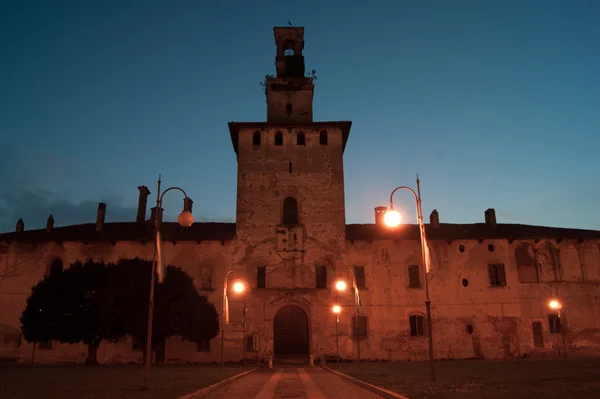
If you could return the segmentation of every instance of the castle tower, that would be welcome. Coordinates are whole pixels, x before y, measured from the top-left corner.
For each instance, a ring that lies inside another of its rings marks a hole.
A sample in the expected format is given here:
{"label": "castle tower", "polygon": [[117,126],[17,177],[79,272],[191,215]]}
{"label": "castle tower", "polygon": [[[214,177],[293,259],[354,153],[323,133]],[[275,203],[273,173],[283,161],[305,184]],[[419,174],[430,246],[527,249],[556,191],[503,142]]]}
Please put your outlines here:
{"label": "castle tower", "polygon": [[275,27],[276,58],[276,76],[266,78],[267,122],[230,122],[229,127],[233,146],[237,155],[238,172],[236,228],[238,238],[251,237],[252,241],[266,240],[278,236],[278,249],[289,252],[304,251],[304,238],[313,237],[319,241],[342,244],[345,234],[345,220],[343,154],[352,122],[312,122],[313,78],[305,76],[303,51],[304,45],[304,29],[299,27]]}
{"label": "castle tower", "polygon": [[288,27],[284,28],[274,27],[276,47],[276,76],[267,78],[265,82],[267,102],[267,121],[275,123],[280,122],[301,122],[305,123],[312,122],[313,100],[314,87],[313,78],[305,76],[305,68],[304,57],[302,53],[304,46],[304,27]]}

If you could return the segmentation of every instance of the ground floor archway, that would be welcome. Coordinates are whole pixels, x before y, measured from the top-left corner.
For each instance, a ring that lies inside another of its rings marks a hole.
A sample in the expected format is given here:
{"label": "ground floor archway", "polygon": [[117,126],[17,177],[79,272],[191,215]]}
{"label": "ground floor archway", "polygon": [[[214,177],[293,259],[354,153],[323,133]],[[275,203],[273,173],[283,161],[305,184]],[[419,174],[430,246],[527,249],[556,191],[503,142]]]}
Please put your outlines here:
{"label": "ground floor archway", "polygon": [[296,362],[307,362],[309,359],[309,329],[308,316],[302,308],[294,305],[287,305],[278,310],[274,318],[274,361],[281,362],[291,361]]}

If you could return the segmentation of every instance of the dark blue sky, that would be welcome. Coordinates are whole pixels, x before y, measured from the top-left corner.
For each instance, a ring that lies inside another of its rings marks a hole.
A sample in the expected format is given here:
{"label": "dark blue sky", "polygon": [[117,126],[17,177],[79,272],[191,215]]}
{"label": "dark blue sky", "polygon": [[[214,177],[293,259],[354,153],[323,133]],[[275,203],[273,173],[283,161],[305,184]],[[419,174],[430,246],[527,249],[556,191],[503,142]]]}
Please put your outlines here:
{"label": "dark blue sky", "polygon": [[[265,74],[274,72],[274,25],[304,25],[307,70],[317,69],[314,112],[315,120],[353,120],[353,124],[345,155],[347,223],[373,222],[373,207],[385,203],[396,185],[413,185],[417,171],[421,176],[424,212],[439,209],[441,222],[483,222],[485,209],[495,207],[500,222],[599,229],[600,161],[598,155],[600,123],[600,1],[351,1],[347,0],[291,1],[41,1],[13,0],[0,3],[0,231],[13,230],[18,217],[24,218],[26,229],[43,227],[50,212],[58,225],[93,222],[98,201],[108,202],[107,221],[134,220],[139,185],[147,185],[155,196],[157,175],[162,172],[164,185],[181,185],[193,199],[196,220],[235,220],[236,161],[228,133],[227,121],[263,121],[266,117],[265,97],[260,83]],[[181,207],[182,197],[171,193],[164,203],[171,220]],[[414,222],[414,205],[406,194],[398,196],[399,203]]]}

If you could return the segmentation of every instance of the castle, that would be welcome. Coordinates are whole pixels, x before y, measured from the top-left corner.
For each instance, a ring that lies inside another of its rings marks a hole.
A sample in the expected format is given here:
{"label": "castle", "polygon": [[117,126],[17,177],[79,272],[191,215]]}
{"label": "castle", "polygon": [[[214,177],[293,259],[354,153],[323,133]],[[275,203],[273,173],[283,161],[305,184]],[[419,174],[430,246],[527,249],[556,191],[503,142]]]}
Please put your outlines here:
{"label": "castle", "polygon": [[[312,117],[314,88],[313,78],[305,76],[303,27],[275,27],[276,76],[266,77],[267,122],[229,122],[229,132],[238,163],[236,223],[196,223],[185,229],[174,223],[162,223],[162,250],[165,262],[181,267],[193,277],[198,289],[221,310],[225,275],[247,282],[250,288],[241,294],[229,293],[230,323],[224,326],[224,360],[276,358],[335,356],[337,349],[343,358],[356,359],[358,341],[362,359],[423,360],[428,356],[424,279],[428,279],[432,313],[434,358],[499,358],[542,355],[555,356],[561,353],[596,354],[600,351],[600,231],[595,231],[497,223],[493,208],[485,211],[485,222],[473,224],[442,224],[436,210],[431,213],[426,229],[431,256],[431,271],[425,275],[417,225],[404,225],[391,229],[383,224],[384,207],[376,207],[374,224],[345,224],[343,156],[352,123],[348,121],[315,122]],[[19,319],[32,286],[45,276],[81,259],[115,261],[123,257],[153,258],[153,216],[146,218],[149,189],[141,185],[136,222],[104,223],[106,204],[99,204],[96,223],[56,227],[51,216],[44,230],[27,230],[20,219],[15,232],[0,235],[0,359],[30,360],[34,345],[21,338]],[[157,355],[169,362],[220,361],[220,336],[197,345],[175,337],[168,340]],[[84,361],[87,347],[50,342],[38,344],[34,359],[39,362]],[[125,339],[118,343],[103,342],[98,351],[99,362],[141,361],[142,354],[134,341]],[[336,279],[350,280],[353,271],[361,300],[360,313],[356,316],[352,291],[339,292],[334,288]],[[331,308],[334,304],[342,306],[338,324]],[[560,313],[548,306],[551,299],[561,303]]]}

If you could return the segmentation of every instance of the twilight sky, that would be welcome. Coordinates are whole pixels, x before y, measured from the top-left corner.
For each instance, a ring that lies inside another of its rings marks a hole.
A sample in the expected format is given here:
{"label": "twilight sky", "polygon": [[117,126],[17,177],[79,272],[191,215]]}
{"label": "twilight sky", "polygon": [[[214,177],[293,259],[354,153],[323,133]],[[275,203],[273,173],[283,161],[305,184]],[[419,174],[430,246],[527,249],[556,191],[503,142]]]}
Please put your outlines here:
{"label": "twilight sky", "polygon": [[[272,26],[286,26],[288,21],[305,28],[305,54],[307,70],[316,69],[314,119],[354,121],[345,153],[346,213],[347,223],[372,223],[374,206],[385,205],[394,186],[413,185],[417,171],[420,175],[425,216],[437,207],[442,222],[464,223],[483,222],[485,209],[495,207],[499,222],[600,229],[600,159],[598,152],[600,141],[600,2],[594,0],[422,1],[306,0],[302,1],[224,0],[203,1],[5,0],[0,5],[0,232],[13,231],[18,217],[24,218],[26,229],[42,228],[51,212],[59,225],[94,222],[98,201],[107,202],[107,221],[135,221],[139,185],[148,185],[155,199],[157,174],[162,173],[164,186],[181,185],[193,200],[196,220],[235,221],[236,161],[227,126],[227,121],[263,121],[266,117],[265,97],[260,83],[265,74],[274,72],[275,47]],[[166,220],[173,220],[183,202],[176,192],[165,196]],[[414,202],[406,192],[396,198],[410,220],[414,222]]]}

